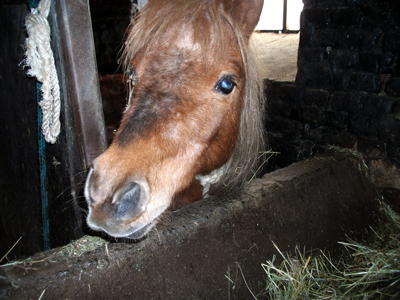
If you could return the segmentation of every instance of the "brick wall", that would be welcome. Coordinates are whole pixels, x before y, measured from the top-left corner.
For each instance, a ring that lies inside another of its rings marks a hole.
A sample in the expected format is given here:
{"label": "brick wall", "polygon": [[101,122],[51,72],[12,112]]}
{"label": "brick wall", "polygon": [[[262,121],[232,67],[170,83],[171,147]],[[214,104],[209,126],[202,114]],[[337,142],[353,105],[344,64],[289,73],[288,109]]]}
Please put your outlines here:
{"label": "brick wall", "polygon": [[366,153],[382,153],[400,165],[400,0],[303,0],[305,5],[301,17],[301,26],[298,59],[298,74],[294,83],[280,82],[267,82],[268,106],[267,128],[271,149],[282,152],[273,163],[280,167],[309,156],[329,145],[353,148]]}

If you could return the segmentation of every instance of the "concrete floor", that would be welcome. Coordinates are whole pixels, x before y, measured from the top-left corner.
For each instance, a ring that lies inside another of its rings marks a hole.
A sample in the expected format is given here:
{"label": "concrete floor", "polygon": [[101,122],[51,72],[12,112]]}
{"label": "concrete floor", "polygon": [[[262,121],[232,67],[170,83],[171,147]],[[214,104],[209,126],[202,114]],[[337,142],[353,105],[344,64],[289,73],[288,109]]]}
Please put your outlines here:
{"label": "concrete floor", "polygon": [[287,34],[281,33],[265,33],[255,32],[253,35],[253,41],[255,46],[256,52],[262,66],[262,73],[265,78],[278,81],[294,81],[297,73],[297,59],[299,40],[299,33],[291,33]]}

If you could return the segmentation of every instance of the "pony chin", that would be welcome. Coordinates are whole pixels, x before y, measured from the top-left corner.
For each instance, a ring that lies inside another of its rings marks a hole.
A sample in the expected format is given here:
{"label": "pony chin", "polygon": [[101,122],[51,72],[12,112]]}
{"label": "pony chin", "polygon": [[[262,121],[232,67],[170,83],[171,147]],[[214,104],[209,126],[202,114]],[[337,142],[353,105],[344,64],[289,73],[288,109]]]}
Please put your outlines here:
{"label": "pony chin", "polygon": [[149,223],[144,225],[143,224],[139,224],[136,222],[132,222],[136,224],[129,224],[132,226],[123,226],[119,225],[116,232],[109,229],[105,229],[104,227],[99,227],[91,222],[91,213],[89,208],[89,213],[88,215],[87,222],[91,229],[95,231],[103,231],[107,233],[107,234],[116,238],[118,238],[139,239],[143,237],[153,228],[156,223],[154,222]]}

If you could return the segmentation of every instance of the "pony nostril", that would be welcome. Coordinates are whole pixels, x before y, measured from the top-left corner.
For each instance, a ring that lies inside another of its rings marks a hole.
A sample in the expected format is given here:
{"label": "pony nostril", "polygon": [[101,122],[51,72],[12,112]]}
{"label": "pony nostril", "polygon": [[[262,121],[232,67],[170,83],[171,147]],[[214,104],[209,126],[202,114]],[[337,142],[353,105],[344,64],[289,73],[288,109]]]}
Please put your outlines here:
{"label": "pony nostril", "polygon": [[115,216],[118,218],[131,218],[143,212],[144,208],[141,199],[143,199],[140,185],[135,182],[131,182],[125,189],[119,200],[117,200],[116,205]]}

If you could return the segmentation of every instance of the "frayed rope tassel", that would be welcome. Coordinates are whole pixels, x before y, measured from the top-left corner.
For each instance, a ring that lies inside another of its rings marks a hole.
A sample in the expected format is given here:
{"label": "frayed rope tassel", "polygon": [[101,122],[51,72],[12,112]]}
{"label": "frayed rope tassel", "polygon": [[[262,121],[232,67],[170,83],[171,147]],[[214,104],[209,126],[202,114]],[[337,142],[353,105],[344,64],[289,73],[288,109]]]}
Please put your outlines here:
{"label": "frayed rope tassel", "polygon": [[41,0],[37,8],[31,8],[31,13],[26,16],[25,25],[28,35],[26,39],[26,48],[24,66],[30,67],[27,73],[29,76],[36,77],[38,81],[42,83],[41,90],[43,99],[39,102],[43,115],[42,124],[41,128],[46,141],[53,144],[55,143],[60,132],[60,91],[58,79],[54,61],[53,53],[50,44],[50,27],[47,19],[50,9],[51,0]]}

